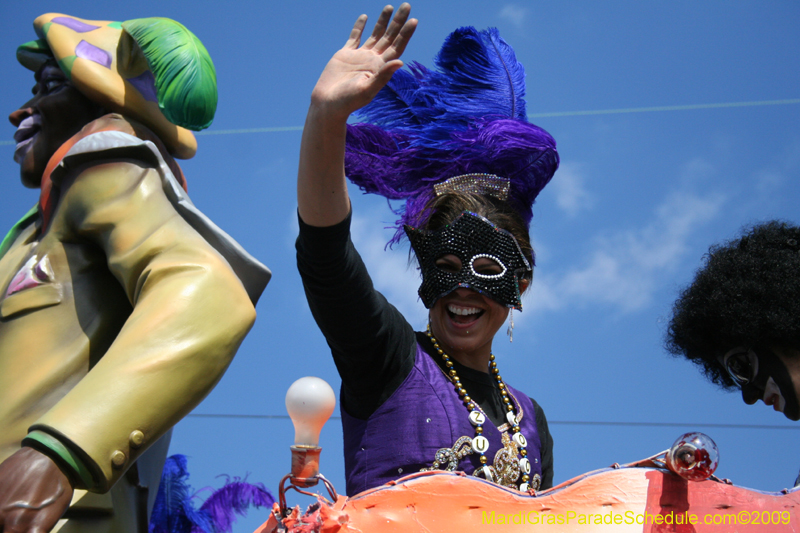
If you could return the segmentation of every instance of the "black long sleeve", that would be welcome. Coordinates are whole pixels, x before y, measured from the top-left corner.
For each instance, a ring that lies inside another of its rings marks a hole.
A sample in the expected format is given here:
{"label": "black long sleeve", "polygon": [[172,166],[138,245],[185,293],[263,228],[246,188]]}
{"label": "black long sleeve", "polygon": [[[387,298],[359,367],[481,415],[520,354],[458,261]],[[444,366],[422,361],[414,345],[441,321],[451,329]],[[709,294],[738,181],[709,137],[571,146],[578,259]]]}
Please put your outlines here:
{"label": "black long sleeve", "polygon": [[414,365],[416,345],[413,329],[400,312],[375,290],[368,272],[350,238],[350,216],[340,223],[329,227],[309,226],[299,219],[300,233],[296,243],[298,267],[312,314],[328,343],[342,381],[341,401],[344,408],[351,416],[366,420],[400,386]]}

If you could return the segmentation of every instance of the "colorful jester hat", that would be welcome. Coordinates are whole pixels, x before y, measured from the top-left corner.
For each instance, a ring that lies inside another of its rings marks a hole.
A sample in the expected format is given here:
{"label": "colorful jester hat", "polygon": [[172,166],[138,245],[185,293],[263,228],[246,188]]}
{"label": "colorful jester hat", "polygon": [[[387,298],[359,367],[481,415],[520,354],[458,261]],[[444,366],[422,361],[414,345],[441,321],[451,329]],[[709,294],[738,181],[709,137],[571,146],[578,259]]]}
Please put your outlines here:
{"label": "colorful jester hat", "polygon": [[132,118],[148,126],[164,143],[173,156],[184,159],[193,157],[197,148],[196,138],[189,130],[199,131],[211,125],[217,104],[216,74],[212,61],[202,43],[181,24],[167,18],[145,18],[119,22],[87,20],[50,12],[34,20],[34,27],[39,39],[22,45],[17,49],[17,58],[24,67],[37,71],[46,61],[54,59],[73,84],[87,97],[109,110]]}
{"label": "colorful jester hat", "polygon": [[405,205],[395,211],[401,217],[397,222],[397,231],[390,244],[400,242],[404,226],[420,227],[427,217],[423,207],[436,195],[449,189],[483,193],[506,200],[522,217],[528,226],[532,217],[532,206],[538,194],[551,179],[559,163],[555,140],[545,131],[527,121],[525,99],[524,67],[517,61],[513,50],[493,27],[481,32],[472,27],[463,27],[450,34],[436,57],[434,70],[412,61],[409,71],[399,70],[370,104],[358,112],[357,116],[367,122],[348,125],[345,171],[349,179],[367,193],[377,193],[391,200],[405,200]]}

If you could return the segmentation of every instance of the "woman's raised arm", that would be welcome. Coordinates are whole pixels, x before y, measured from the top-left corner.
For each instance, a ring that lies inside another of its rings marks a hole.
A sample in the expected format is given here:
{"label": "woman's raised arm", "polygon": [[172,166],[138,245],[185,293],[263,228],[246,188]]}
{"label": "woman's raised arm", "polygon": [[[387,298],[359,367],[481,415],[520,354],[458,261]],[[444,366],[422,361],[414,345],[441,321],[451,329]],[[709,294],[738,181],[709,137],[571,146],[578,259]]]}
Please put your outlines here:
{"label": "woman's raised arm", "polygon": [[403,64],[400,58],[417,25],[417,19],[409,19],[410,5],[404,2],[393,17],[393,6],[385,6],[370,36],[361,46],[361,39],[368,16],[362,15],[356,20],[347,42],[331,59],[323,71],[312,93],[311,101],[302,136],[298,174],[298,203],[300,216],[307,224],[315,226],[330,226],[342,221],[348,214],[350,207],[344,172],[344,161],[347,118],[351,113],[368,104]]}

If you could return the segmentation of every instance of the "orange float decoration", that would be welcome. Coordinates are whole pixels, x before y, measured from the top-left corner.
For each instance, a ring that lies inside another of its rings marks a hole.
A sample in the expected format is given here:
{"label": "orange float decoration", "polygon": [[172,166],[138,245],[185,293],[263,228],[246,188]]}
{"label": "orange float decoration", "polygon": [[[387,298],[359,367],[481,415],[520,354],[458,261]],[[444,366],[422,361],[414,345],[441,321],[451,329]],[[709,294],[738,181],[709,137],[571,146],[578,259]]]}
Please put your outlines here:
{"label": "orange float decoration", "polygon": [[[270,518],[253,533],[420,532],[460,532],[500,528],[505,532],[640,532],[644,533],[759,532],[799,532],[800,488],[778,492],[764,492],[736,486],[713,475],[720,458],[714,441],[702,433],[688,433],[678,438],[670,449],[647,459],[626,465],[616,465],[582,475],[542,492],[521,492],[461,473],[436,471],[416,473],[350,497],[338,496],[330,482],[321,475],[307,477],[307,471],[297,470],[296,445],[292,447],[292,472],[281,481],[279,503],[275,503]],[[286,489],[291,488],[308,495],[304,489],[314,485],[319,481],[325,483],[331,500],[316,494],[318,501],[302,514],[299,507],[289,508],[286,504]],[[323,423],[331,413],[326,403]]]}

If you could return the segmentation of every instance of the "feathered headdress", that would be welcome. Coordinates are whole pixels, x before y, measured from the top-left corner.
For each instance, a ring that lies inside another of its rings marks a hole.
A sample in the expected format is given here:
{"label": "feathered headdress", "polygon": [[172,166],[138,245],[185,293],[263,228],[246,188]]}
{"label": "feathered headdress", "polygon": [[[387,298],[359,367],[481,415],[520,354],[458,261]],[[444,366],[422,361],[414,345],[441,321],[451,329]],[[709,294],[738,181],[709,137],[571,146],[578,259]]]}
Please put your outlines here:
{"label": "feathered headdress", "polygon": [[[530,224],[534,200],[554,174],[559,162],[555,141],[546,131],[528,122],[525,101],[524,67],[516,60],[513,50],[500,36],[496,28],[480,31],[472,27],[463,27],[449,35],[436,58],[434,70],[412,61],[408,70],[399,70],[370,104],[355,114],[366,122],[348,125],[345,171],[349,179],[367,193],[378,193],[390,200],[405,200],[405,205],[394,211],[401,217],[397,222],[397,231],[390,244],[398,242],[403,234],[403,225],[420,226],[427,216],[423,208],[435,195],[434,186],[452,178],[470,174],[485,174],[497,176],[508,183],[506,201]],[[475,183],[475,179],[459,179],[461,183]]]}

